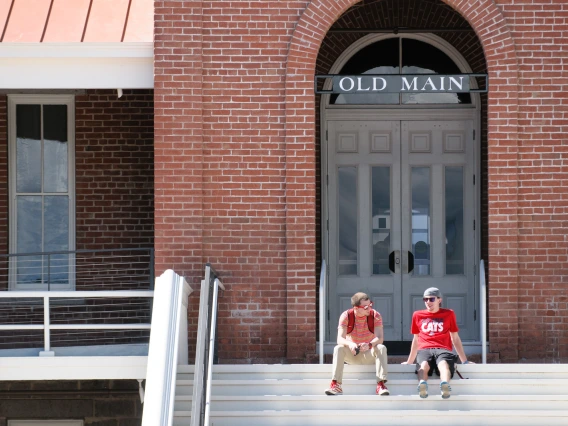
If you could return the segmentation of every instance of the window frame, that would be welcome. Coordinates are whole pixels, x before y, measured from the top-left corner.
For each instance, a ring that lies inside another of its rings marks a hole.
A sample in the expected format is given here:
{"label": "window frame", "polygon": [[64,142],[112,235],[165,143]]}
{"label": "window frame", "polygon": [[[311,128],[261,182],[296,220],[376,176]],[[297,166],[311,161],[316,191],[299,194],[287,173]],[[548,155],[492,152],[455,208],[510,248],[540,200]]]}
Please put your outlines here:
{"label": "window frame", "polygon": [[[67,124],[68,146],[67,152],[68,170],[68,177],[69,215],[68,219],[69,227],[68,251],[74,251],[76,246],[75,213],[76,195],[75,190],[75,95],[15,95],[8,95],[8,155],[9,161],[8,166],[9,196],[9,254],[17,254],[17,228],[16,173],[17,160],[16,155],[16,107],[21,104],[46,105],[67,105]],[[18,285],[16,278],[16,272],[14,258],[10,258],[9,289],[13,291],[31,291],[46,290],[46,284],[32,284]],[[50,290],[74,290],[75,286],[74,271],[74,256],[70,256],[69,275],[68,284],[51,284]]]}

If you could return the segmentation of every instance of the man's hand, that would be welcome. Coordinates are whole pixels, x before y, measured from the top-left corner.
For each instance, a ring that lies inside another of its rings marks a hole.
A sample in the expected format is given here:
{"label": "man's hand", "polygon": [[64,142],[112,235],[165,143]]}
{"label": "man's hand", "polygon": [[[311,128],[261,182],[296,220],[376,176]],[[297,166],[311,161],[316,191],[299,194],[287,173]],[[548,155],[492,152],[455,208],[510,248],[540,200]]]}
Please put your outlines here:
{"label": "man's hand", "polygon": [[350,341],[348,346],[353,355],[357,355],[358,351],[357,352],[358,346],[358,345],[353,342]]}

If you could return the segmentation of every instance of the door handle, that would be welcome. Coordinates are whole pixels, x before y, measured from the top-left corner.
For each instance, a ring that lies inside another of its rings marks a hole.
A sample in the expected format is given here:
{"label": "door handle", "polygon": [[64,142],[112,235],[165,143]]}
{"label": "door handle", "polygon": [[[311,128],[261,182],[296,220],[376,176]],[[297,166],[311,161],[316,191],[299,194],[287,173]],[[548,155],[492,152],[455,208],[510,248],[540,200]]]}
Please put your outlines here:
{"label": "door handle", "polygon": [[413,271],[414,267],[414,256],[412,252],[408,251],[408,272],[406,273],[410,273]]}
{"label": "door handle", "polygon": [[393,273],[399,272],[400,270],[400,262],[401,264],[400,255],[400,250],[393,250],[389,255],[389,270]]}

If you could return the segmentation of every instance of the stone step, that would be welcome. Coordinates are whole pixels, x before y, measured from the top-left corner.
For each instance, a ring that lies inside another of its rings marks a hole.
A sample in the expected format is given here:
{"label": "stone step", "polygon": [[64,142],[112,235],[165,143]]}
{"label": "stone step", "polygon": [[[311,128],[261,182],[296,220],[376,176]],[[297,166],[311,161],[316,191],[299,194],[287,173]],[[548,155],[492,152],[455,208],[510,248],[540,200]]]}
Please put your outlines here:
{"label": "stone step", "polygon": [[[231,380],[260,379],[331,379],[331,366],[323,364],[262,364],[258,365],[213,365],[213,379]],[[564,364],[467,364],[458,366],[458,370],[464,378],[477,379],[568,379],[568,365]],[[394,379],[415,378],[415,365],[388,364],[389,378]],[[345,378],[361,379],[373,377],[374,371],[374,366],[363,366],[345,365]],[[178,366],[178,379],[189,380],[193,379],[193,366]],[[455,375],[455,380],[459,377]]]}
{"label": "stone step", "polygon": [[[473,379],[461,380],[457,379],[450,382],[455,395],[561,395],[566,394],[566,379],[543,379],[539,380],[527,379]],[[322,395],[331,382],[324,379],[303,379],[298,380],[278,379],[268,379],[266,380],[213,380],[212,385],[212,395],[216,396],[225,395],[229,396],[252,395]],[[375,379],[344,379],[342,387],[345,395],[374,395],[376,383]],[[388,380],[387,385],[392,395],[416,395],[417,380],[402,379],[398,380]],[[176,395],[190,395],[192,391],[193,381],[182,380],[177,382]],[[432,393],[436,393],[440,380],[434,379],[428,381]]]}
{"label": "stone step", "polygon": [[[353,423],[354,417],[358,419],[366,419],[365,423],[378,423],[393,426],[422,426],[426,424],[439,424],[467,426],[524,426],[543,425],[552,426],[567,425],[568,411],[564,410],[551,411],[509,410],[478,410],[456,411],[449,407],[445,410],[428,409],[420,410],[324,410],[290,411],[286,410],[244,411],[212,411],[210,420],[214,426],[319,426],[323,425],[336,426],[343,426]],[[186,426],[191,414],[187,411],[176,411],[173,426]]]}
{"label": "stone step", "polygon": [[[568,405],[568,395],[458,395],[454,394],[447,400],[443,400],[437,388],[431,390],[428,398],[422,399],[417,395],[393,395],[387,396],[365,395],[340,395],[336,396],[316,395],[307,395],[293,396],[289,395],[243,396],[212,396],[211,409],[215,411],[244,411],[277,410],[305,411],[312,410],[366,410],[370,409],[383,410],[475,410],[481,408],[488,410],[565,410]],[[175,396],[175,411],[190,411],[192,399],[190,395]]]}

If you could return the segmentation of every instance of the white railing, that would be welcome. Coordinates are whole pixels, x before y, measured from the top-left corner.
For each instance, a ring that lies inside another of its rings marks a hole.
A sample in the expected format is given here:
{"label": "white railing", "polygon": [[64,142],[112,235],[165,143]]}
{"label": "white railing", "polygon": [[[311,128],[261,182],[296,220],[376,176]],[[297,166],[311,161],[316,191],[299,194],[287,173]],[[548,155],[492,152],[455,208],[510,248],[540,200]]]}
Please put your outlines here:
{"label": "white railing", "polygon": [[184,278],[178,275],[173,270],[166,270],[156,281],[152,315],[152,325],[151,329],[147,369],[142,426],[170,426],[173,421],[177,368],[177,364],[188,364],[188,345],[187,308],[188,298],[192,290]]}
{"label": "white railing", "polygon": [[[39,356],[53,356],[56,354],[51,349],[51,330],[149,330],[151,325],[147,323],[99,324],[88,323],[76,324],[50,324],[50,305],[51,299],[103,298],[152,298],[154,295],[154,291],[148,290],[125,290],[121,291],[12,291],[0,292],[0,299],[17,299],[21,300],[34,299],[43,299],[44,312],[42,324],[0,324],[0,331],[5,330],[44,330],[44,350],[39,352]],[[72,321],[71,315],[68,321]]]}
{"label": "white railing", "polygon": [[326,322],[325,324],[326,305],[325,303],[327,295],[326,294],[327,290],[326,269],[326,263],[324,259],[322,262],[320,275],[319,296],[319,354],[320,364],[324,364],[324,352],[325,330]]}
{"label": "white railing", "polygon": [[211,394],[212,368],[215,346],[215,330],[217,314],[217,303],[219,288],[225,291],[225,288],[219,279],[216,271],[212,268],[210,264],[207,264],[205,270],[205,277],[201,284],[199,316],[194,374],[191,417],[190,426],[209,426],[210,398]]}
{"label": "white railing", "polygon": [[485,364],[487,363],[487,335],[486,337],[487,323],[486,325],[487,319],[486,293],[487,291],[486,286],[485,271],[484,262],[482,258],[480,261],[480,272],[479,270],[480,281],[480,331],[482,350],[482,363]]}

